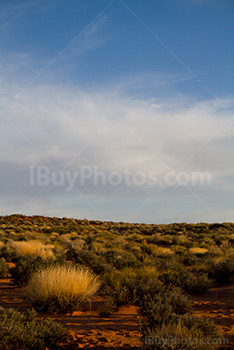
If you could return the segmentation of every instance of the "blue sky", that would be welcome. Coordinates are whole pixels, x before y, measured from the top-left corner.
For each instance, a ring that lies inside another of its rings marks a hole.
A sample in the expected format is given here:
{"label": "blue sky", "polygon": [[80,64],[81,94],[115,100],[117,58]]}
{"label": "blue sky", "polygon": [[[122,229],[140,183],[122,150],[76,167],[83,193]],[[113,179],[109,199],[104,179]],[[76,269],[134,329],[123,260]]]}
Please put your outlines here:
{"label": "blue sky", "polygon": [[[233,66],[234,6],[232,0],[167,0],[163,1],[145,0],[67,0],[36,1],[0,1],[0,47],[1,117],[0,183],[2,215],[14,213],[51,215],[95,219],[154,223],[216,221],[233,221],[233,154],[234,70]],[[53,170],[59,176],[66,171],[72,176],[79,172],[75,188],[68,191],[66,184],[55,185],[51,179]],[[50,182],[45,186],[30,182],[31,171],[46,166],[49,170]],[[194,173],[209,174],[209,182],[202,184],[191,180]],[[82,167],[93,172],[82,185],[79,180]],[[157,179],[157,184],[137,183],[137,178],[149,179],[153,173]],[[97,170],[105,174],[105,184],[93,181]],[[110,180],[114,172],[123,180],[116,186]],[[136,182],[127,185],[126,174],[129,170]],[[175,183],[168,183],[170,173],[174,173]],[[184,186],[178,181],[183,177],[189,180]]]}

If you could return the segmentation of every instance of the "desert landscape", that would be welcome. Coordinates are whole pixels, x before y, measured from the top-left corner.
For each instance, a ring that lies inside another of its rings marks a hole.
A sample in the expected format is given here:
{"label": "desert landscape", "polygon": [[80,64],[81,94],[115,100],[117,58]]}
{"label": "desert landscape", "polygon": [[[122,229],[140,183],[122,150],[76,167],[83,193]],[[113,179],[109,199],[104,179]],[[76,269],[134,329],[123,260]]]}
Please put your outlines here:
{"label": "desert landscape", "polygon": [[[234,295],[233,288],[234,266],[234,223],[214,224],[186,224],[154,225],[107,222],[36,216],[11,215],[0,217],[0,300],[2,317],[0,323],[0,350],[20,349],[100,349],[234,349]],[[69,287],[69,283],[75,281],[76,275],[64,275],[75,272],[80,278],[75,286]],[[54,283],[49,284],[53,279],[57,270],[60,274]],[[46,282],[42,279],[46,273]],[[191,339],[186,345],[185,339]]]}
{"label": "desert landscape", "polygon": [[234,67],[233,62],[234,0],[203,0],[0,0],[0,293],[0,350],[234,350],[234,212],[233,208],[234,150]]}

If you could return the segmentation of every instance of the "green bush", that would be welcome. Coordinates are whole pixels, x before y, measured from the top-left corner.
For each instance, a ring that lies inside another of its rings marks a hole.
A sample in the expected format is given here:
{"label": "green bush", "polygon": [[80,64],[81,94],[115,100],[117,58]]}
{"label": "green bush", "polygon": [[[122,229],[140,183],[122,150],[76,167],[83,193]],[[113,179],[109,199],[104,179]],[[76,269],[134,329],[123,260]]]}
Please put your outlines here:
{"label": "green bush", "polygon": [[231,283],[234,281],[234,259],[229,259],[231,260],[225,260],[218,263],[211,267],[210,271],[208,272],[208,276],[212,279],[219,285],[223,285]]}
{"label": "green bush", "polygon": [[143,349],[152,350],[214,350],[217,346],[215,344],[221,344],[221,336],[215,325],[207,320],[189,315],[185,314],[181,315],[177,314],[173,304],[158,296],[154,301],[149,299],[147,303],[144,303],[140,309],[140,312],[142,316],[142,321],[140,325],[140,329],[142,334],[143,345]]}
{"label": "green bush", "polygon": [[110,317],[112,313],[113,313],[116,308],[116,306],[110,299],[107,303],[99,307],[98,312],[99,316],[103,318],[105,318]]}
{"label": "green bush", "polygon": [[38,321],[35,319],[36,315],[35,311],[31,310],[26,311],[21,313],[11,308],[7,310],[0,306],[0,350],[44,350],[55,345],[65,336],[66,332],[64,328],[60,324],[53,321],[49,319]]}
{"label": "green bush", "polygon": [[2,278],[6,276],[8,272],[9,269],[7,263],[6,265],[6,260],[4,258],[0,258],[0,278]]}
{"label": "green bush", "polygon": [[107,263],[120,270],[124,268],[125,267],[132,267],[137,266],[137,260],[135,256],[132,253],[117,249],[110,249],[105,252],[104,257]]}
{"label": "green bush", "polygon": [[148,333],[144,334],[143,339],[143,349],[150,350],[212,350],[217,349],[218,346],[222,344],[222,338],[213,323],[197,318],[190,316],[183,316],[166,323],[164,323],[160,326],[152,330]]}
{"label": "green bush", "polygon": [[171,270],[163,273],[159,276],[160,281],[162,281],[165,286],[166,286],[170,285],[179,287],[185,291],[191,294],[204,294],[207,290],[213,286],[213,282],[208,276],[206,273],[199,273],[199,275],[198,276],[194,276],[191,272],[185,269],[180,268],[180,269],[175,270]]}
{"label": "green bush", "polygon": [[183,260],[183,264],[187,266],[194,266],[199,260],[197,256],[196,255],[192,255],[190,254],[186,256],[185,256]]}
{"label": "green bush", "polygon": [[82,265],[93,268],[102,264],[106,262],[105,261],[101,256],[97,255],[94,251],[84,250],[80,250],[78,253],[77,251],[74,257],[74,261],[79,264]]}
{"label": "green bush", "polygon": [[140,307],[139,311],[143,318],[145,324],[152,330],[156,325],[161,325],[165,320],[169,319],[175,315],[183,315],[191,311],[191,303],[188,299],[187,296],[182,293],[180,289],[176,288],[172,288],[171,290],[167,290],[164,286],[158,294],[154,294],[148,293],[143,296],[140,302]]}
{"label": "green bush", "polygon": [[15,252],[13,248],[9,244],[5,244],[1,249],[1,255],[0,255],[1,257],[6,259],[6,261],[14,261],[15,257]]}
{"label": "green bush", "polygon": [[187,285],[188,280],[192,278],[193,274],[189,271],[180,267],[180,268],[170,270],[162,273],[159,277],[160,281],[162,281],[164,285],[170,285],[177,286],[183,289],[185,289]]}
{"label": "green bush", "polygon": [[213,282],[212,280],[208,278],[208,275],[204,273],[200,273],[198,276],[194,277],[192,277],[187,280],[186,287],[187,292],[191,294],[200,295],[204,294],[207,290],[213,286]]}
{"label": "green bush", "polygon": [[14,283],[20,285],[26,285],[32,274],[42,268],[44,268],[55,264],[55,260],[45,260],[40,257],[22,257],[17,259],[15,267],[11,268],[10,269],[10,273]]}
{"label": "green bush", "polygon": [[164,297],[163,300],[166,304],[168,304],[172,305],[172,309],[173,313],[180,315],[183,315],[187,313],[190,313],[192,309],[192,305],[187,296],[184,294],[182,292],[179,288],[172,288],[168,293],[166,288],[160,293],[162,293]]}
{"label": "green bush", "polygon": [[117,306],[133,304],[139,304],[142,296],[148,293],[158,293],[161,289],[161,285],[157,278],[158,274],[154,268],[126,268],[121,271],[112,271],[104,274],[103,276],[102,293],[107,297],[111,299]]}

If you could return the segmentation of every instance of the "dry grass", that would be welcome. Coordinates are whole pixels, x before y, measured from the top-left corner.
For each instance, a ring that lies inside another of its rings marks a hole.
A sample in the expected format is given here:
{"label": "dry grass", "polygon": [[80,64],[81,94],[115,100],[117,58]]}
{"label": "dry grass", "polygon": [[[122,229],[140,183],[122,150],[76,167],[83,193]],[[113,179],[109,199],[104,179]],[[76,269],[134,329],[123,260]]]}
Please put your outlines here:
{"label": "dry grass", "polygon": [[86,300],[96,293],[100,286],[100,283],[97,277],[89,272],[88,270],[80,269],[70,266],[55,266],[37,272],[33,275],[24,291],[24,294],[28,300],[30,300],[37,309],[44,310],[64,312],[75,310],[78,310],[85,300]]}
{"label": "dry grass", "polygon": [[174,253],[170,248],[163,247],[157,246],[155,246],[153,250],[153,255],[157,256],[170,255]]}
{"label": "dry grass", "polygon": [[4,242],[0,241],[0,250],[5,246]]}
{"label": "dry grass", "polygon": [[208,251],[208,249],[199,247],[191,247],[193,248],[189,248],[189,250],[188,250],[190,254],[196,254],[194,255],[199,254],[206,254]]}
{"label": "dry grass", "polygon": [[41,242],[38,240],[31,240],[27,241],[12,241],[8,244],[14,249],[16,255],[19,256],[39,256],[44,259],[54,258],[54,254],[52,250],[53,249],[53,245],[45,245]]}

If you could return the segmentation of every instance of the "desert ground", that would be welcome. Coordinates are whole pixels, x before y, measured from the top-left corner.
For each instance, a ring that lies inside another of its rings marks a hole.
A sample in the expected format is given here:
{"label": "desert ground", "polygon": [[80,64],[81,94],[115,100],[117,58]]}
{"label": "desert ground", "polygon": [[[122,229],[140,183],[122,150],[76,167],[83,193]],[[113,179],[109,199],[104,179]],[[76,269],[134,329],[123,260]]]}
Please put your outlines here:
{"label": "desert ground", "polygon": [[[142,340],[142,321],[146,322],[145,332],[158,332],[163,328],[164,317],[156,316],[159,304],[171,312],[165,314],[165,319],[173,315],[174,319],[198,323],[204,328],[203,320],[210,320],[207,330],[216,327],[224,339],[220,349],[234,349],[234,295],[233,288],[234,266],[234,223],[216,224],[188,224],[154,225],[122,223],[38,217],[25,217],[20,214],[7,217],[0,217],[0,248],[1,254],[0,305],[6,309],[12,308],[23,312],[35,306],[21,293],[27,282],[24,277],[31,278],[37,271],[32,272],[36,261],[38,268],[46,271],[51,264],[69,264],[87,269],[101,281],[102,288],[83,303],[82,307],[64,312],[49,310],[48,304],[45,310],[37,309],[37,320],[51,319],[64,326],[67,331],[66,336],[46,350],[64,350],[87,349],[141,349],[143,345]],[[150,322],[151,307],[155,310],[154,321],[158,325],[153,331]],[[108,307],[110,300],[112,307],[108,315],[101,315],[100,310],[104,307]],[[144,314],[144,306],[148,311]],[[146,297],[145,304],[141,302]],[[155,289],[159,292],[150,292]],[[192,315],[196,318],[191,320]]]}
{"label": "desert ground", "polygon": [[[38,314],[38,319],[49,318],[60,322],[68,328],[68,335],[64,341],[56,347],[56,350],[73,350],[81,348],[88,349],[141,349],[142,344],[140,338],[141,336],[138,327],[140,317],[136,306],[122,306],[108,318],[101,318],[97,312],[98,305],[103,303],[102,298],[96,298],[90,305],[89,303],[84,307],[84,311],[76,311],[70,314],[62,315],[43,313]],[[225,339],[228,339],[227,345],[221,347],[222,350],[229,349],[234,349],[234,306],[233,302],[232,285],[210,289],[204,296],[191,297],[193,304],[193,314],[197,316],[207,318],[213,321],[218,327]],[[24,301],[21,296],[20,288],[12,284],[10,278],[2,278],[0,281],[0,305],[4,307],[15,308],[22,311],[32,306]],[[9,266],[14,265],[9,262]]]}

